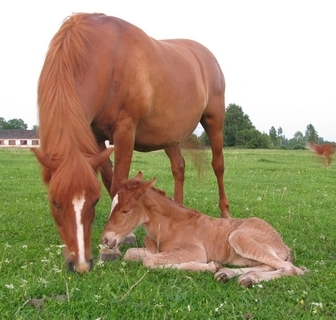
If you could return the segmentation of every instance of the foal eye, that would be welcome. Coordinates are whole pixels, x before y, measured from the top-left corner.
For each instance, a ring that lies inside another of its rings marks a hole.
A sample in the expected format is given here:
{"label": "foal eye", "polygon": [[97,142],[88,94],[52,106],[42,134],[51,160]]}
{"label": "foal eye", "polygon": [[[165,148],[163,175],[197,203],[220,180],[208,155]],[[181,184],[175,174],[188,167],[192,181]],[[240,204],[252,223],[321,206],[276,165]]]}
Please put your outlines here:
{"label": "foal eye", "polygon": [[125,214],[129,213],[131,210],[132,209],[124,209],[120,211],[124,214]]}

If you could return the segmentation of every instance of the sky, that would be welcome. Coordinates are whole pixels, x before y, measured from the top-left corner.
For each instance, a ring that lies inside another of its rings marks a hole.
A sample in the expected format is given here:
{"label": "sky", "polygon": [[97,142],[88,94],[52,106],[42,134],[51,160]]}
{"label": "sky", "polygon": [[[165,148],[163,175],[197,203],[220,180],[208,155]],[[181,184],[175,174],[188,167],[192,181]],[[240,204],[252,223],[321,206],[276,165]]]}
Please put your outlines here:
{"label": "sky", "polygon": [[[98,12],[121,18],[141,28],[150,36],[156,39],[187,38],[200,42],[211,50],[216,57],[223,71],[226,81],[226,105],[233,103],[239,105],[257,129],[268,134],[272,125],[276,130],[280,127],[287,138],[292,138],[297,131],[305,132],[307,125],[312,124],[320,137],[328,141],[336,141],[336,25],[334,0],[168,0],[104,0],[89,1],[85,0],[31,1],[1,1],[0,37],[1,41],[0,66],[0,116],[7,121],[14,118],[22,118],[29,128],[38,123],[37,110],[37,83],[50,40],[57,31],[65,18],[75,12]],[[204,130],[198,129],[196,133],[199,134]]]}

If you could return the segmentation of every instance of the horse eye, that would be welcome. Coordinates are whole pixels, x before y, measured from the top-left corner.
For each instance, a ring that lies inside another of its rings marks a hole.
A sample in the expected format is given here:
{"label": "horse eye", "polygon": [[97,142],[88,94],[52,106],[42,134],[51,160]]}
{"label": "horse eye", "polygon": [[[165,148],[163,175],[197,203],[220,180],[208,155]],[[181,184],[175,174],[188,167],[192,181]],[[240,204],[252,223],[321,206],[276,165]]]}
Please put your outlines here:
{"label": "horse eye", "polygon": [[61,205],[54,200],[52,200],[52,205],[58,210],[62,209],[61,208]]}
{"label": "horse eye", "polygon": [[132,209],[124,209],[120,211],[124,214],[125,214],[129,213],[131,210]]}

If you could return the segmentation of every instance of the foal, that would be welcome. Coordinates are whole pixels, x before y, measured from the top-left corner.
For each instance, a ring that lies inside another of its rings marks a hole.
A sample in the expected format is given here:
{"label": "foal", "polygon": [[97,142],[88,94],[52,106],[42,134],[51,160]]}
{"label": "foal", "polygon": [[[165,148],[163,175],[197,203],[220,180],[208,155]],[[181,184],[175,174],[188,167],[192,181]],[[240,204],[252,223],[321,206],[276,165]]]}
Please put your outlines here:
{"label": "foal", "polygon": [[319,156],[323,158],[326,158],[327,163],[327,168],[330,168],[331,163],[332,159],[332,156],[335,150],[335,147],[331,144],[318,144],[311,142],[308,144],[308,148],[312,151]]}
{"label": "foal", "polygon": [[[147,234],[144,241],[147,248],[130,248],[126,253],[124,259],[137,261],[141,259],[146,267],[170,267],[178,269],[197,271],[209,271],[215,274],[217,281],[225,281],[239,274],[238,283],[245,286],[250,286],[254,283],[287,275],[303,275],[307,270],[295,267],[292,263],[291,252],[275,229],[259,218],[233,219],[213,218],[201,213],[184,207],[165,196],[164,192],[153,187],[156,180],[155,178],[151,181],[142,181],[142,175],[140,171],[136,177],[125,182],[113,200],[111,213],[104,230],[102,238],[102,243],[111,249],[116,249],[127,235],[139,225],[143,225]],[[228,264],[246,268],[233,269],[221,268],[221,264]],[[102,259],[104,259],[104,253],[102,249]]]}

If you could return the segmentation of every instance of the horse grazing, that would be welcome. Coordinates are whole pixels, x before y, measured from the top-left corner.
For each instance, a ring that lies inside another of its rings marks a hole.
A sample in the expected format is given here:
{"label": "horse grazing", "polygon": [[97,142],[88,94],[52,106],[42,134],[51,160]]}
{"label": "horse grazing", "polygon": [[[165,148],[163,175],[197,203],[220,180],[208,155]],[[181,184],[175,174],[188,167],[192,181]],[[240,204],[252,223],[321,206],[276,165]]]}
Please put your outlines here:
{"label": "horse grazing", "polygon": [[[103,182],[112,199],[120,187],[122,182],[128,179],[133,150],[146,152],[163,148],[170,160],[175,183],[174,196],[176,201],[183,203],[184,160],[181,153],[180,144],[194,131],[199,121],[203,126],[211,143],[213,168],[218,182],[220,211],[223,217],[229,217],[229,205],[225,195],[223,177],[224,172],[223,147],[223,126],[225,113],[224,100],[225,81],[220,66],[210,51],[192,40],[155,40],[135,26],[117,18],[99,14],[75,14],[66,20],[51,41],[39,79],[38,92],[40,149],[33,150],[42,167],[43,180],[48,185],[51,208],[60,235],[67,248],[65,254],[69,268],[81,272],[89,270],[92,265],[92,259],[90,242],[91,226],[95,212],[94,207],[100,196],[100,186],[96,173],[101,172]],[[105,140],[113,142],[115,149],[114,174],[109,157],[111,150],[106,150]]]}
{"label": "horse grazing", "polygon": [[335,150],[335,148],[333,144],[317,144],[313,142],[309,142],[308,144],[308,148],[316,154],[322,158],[326,158],[327,168],[330,168],[331,163],[332,159],[332,156]]}
{"label": "horse grazing", "polygon": [[[268,280],[287,275],[303,275],[306,270],[295,267],[292,263],[291,252],[275,229],[263,220],[257,218],[237,219],[229,219],[213,218],[199,212],[188,209],[166,197],[164,192],[154,188],[155,178],[151,181],[142,181],[142,174],[140,171],[137,176],[123,184],[113,201],[110,217],[105,227],[102,237],[102,243],[109,248],[117,248],[127,234],[138,226],[142,224],[147,234],[144,241],[147,248],[132,248],[127,250],[124,260],[142,260],[144,265],[148,267],[170,267],[179,269],[196,271],[200,270],[213,272],[217,281],[225,281],[237,275],[241,275],[238,282],[245,286],[264,280]],[[221,268],[221,264],[249,267],[236,269]],[[104,249],[101,249],[102,257],[104,259]]]}

